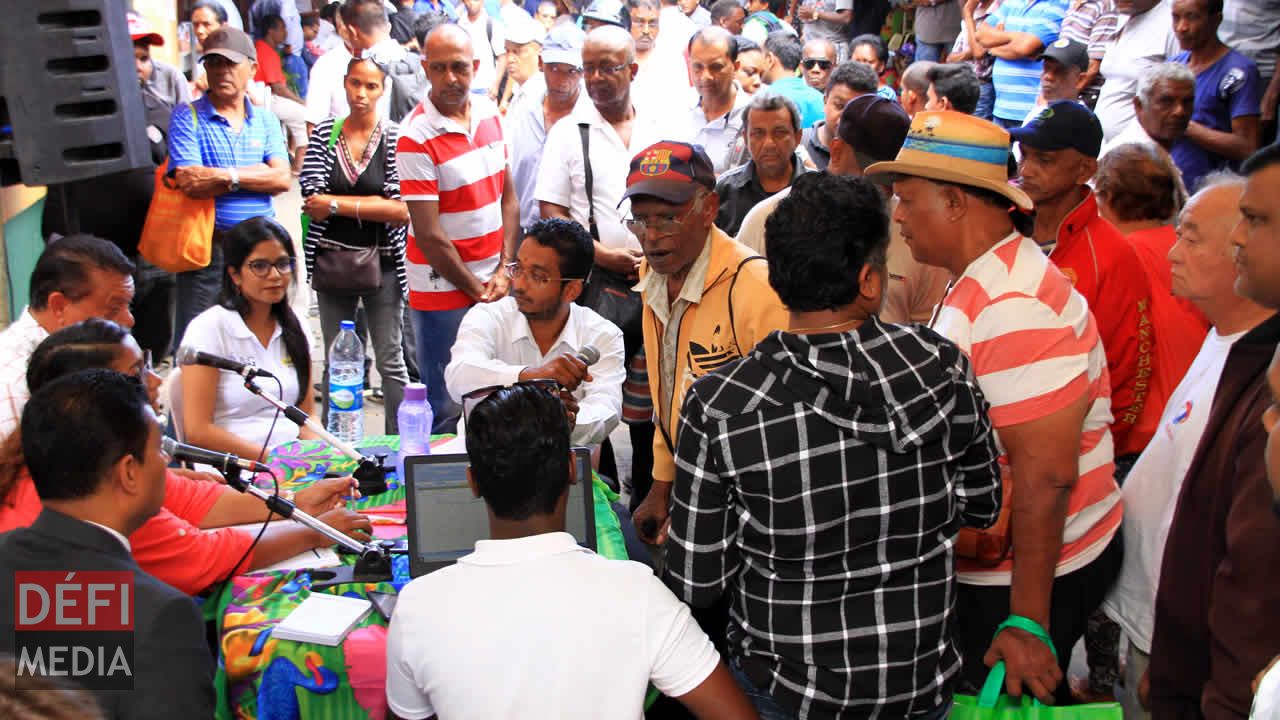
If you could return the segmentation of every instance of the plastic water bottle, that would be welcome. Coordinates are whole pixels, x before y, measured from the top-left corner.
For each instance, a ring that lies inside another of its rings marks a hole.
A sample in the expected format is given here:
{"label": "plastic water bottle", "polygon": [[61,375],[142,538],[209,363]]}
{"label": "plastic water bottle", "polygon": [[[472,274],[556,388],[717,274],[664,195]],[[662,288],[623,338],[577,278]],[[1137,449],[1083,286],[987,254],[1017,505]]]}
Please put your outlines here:
{"label": "plastic water bottle", "polygon": [[360,442],[364,438],[363,417],[364,362],[364,346],[355,331],[354,321],[342,321],[340,330],[329,349],[329,384],[327,430],[341,440],[354,444]]}
{"label": "plastic water bottle", "polygon": [[423,383],[410,383],[405,386],[403,399],[397,411],[397,419],[400,441],[400,452],[397,464],[397,476],[403,484],[405,477],[404,473],[405,457],[430,454],[429,440],[434,417],[432,409],[427,400],[427,389]]}

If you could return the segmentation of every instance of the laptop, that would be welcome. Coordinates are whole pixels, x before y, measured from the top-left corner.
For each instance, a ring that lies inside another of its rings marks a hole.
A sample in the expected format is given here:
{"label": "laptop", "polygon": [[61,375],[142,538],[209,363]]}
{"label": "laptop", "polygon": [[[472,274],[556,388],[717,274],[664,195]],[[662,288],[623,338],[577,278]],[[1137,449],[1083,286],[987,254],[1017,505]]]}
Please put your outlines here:
{"label": "laptop", "polygon": [[[467,481],[468,456],[464,454],[409,456],[405,461],[408,543],[410,575],[417,577],[450,565],[473,551],[476,541],[490,538],[488,511],[483,499],[474,497]],[[586,448],[572,448],[578,481],[570,486],[566,517],[566,530],[584,547],[596,551],[594,500],[592,492],[590,450]]]}

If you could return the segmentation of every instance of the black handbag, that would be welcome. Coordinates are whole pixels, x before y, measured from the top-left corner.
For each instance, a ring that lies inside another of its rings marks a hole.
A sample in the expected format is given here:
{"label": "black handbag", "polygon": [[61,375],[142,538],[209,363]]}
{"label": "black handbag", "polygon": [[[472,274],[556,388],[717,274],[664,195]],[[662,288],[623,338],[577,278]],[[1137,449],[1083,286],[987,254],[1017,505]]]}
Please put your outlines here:
{"label": "black handbag", "polygon": [[[596,264],[592,269],[577,303],[590,308],[620,328],[625,333],[639,334],[641,326],[642,302],[640,293],[632,289],[634,283],[626,276],[608,270]],[[593,239],[598,241],[599,237],[594,210],[593,185],[593,175],[589,157],[589,124],[579,123],[585,171],[585,187],[588,203],[588,229]]]}
{"label": "black handbag", "polygon": [[311,286],[316,292],[337,295],[362,295],[372,293],[380,289],[382,281],[381,261],[378,247],[355,247],[329,240],[317,243]]}

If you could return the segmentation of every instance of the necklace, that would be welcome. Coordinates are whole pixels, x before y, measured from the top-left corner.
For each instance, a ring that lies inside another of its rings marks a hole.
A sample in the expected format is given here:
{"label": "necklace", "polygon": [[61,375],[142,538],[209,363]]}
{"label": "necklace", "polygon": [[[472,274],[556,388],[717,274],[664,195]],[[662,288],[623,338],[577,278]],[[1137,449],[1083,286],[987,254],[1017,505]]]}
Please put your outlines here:
{"label": "necklace", "polygon": [[846,326],[851,326],[855,327],[862,322],[857,319],[850,319],[826,325],[812,327],[798,328],[790,328],[786,331],[792,334],[813,333],[825,330],[832,330]]}

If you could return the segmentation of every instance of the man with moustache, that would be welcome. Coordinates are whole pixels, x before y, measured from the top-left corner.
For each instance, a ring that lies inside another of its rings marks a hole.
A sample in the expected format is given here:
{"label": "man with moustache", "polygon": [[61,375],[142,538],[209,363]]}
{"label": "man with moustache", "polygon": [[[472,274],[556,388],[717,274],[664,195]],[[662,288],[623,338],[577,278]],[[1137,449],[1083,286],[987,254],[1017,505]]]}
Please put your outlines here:
{"label": "man with moustache", "polygon": [[738,57],[738,42],[724,29],[717,26],[710,26],[700,30],[691,37],[689,45],[689,68],[698,98],[689,112],[688,125],[683,132],[683,138],[692,143],[702,145],[711,159],[716,173],[720,174],[740,163],[745,150],[743,138],[744,111],[752,96],[741,90],[735,81],[735,64]]}

